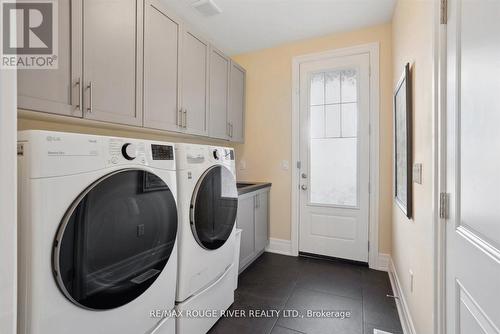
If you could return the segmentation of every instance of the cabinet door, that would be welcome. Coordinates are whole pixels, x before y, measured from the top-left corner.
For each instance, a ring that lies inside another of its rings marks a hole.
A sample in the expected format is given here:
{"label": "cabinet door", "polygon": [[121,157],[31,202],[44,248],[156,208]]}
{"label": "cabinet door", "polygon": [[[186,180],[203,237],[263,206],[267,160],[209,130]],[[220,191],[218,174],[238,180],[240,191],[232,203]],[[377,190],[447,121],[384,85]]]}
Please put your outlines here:
{"label": "cabinet door", "polygon": [[189,30],[185,30],[183,34],[182,55],[182,111],[185,112],[185,123],[186,131],[192,134],[203,135],[208,135],[208,70],[209,44]]}
{"label": "cabinet door", "polygon": [[269,208],[268,204],[269,198],[269,192],[264,192],[256,195],[256,200],[255,221],[255,251],[258,252],[264,250],[268,243],[269,233],[268,231],[269,227]]}
{"label": "cabinet door", "polygon": [[84,29],[83,56],[85,89],[84,114],[85,118],[131,125],[142,125],[142,98],[141,94],[142,82],[142,36],[143,0],[85,0],[83,6],[83,25]]}
{"label": "cabinet door", "polygon": [[82,38],[82,0],[58,0],[58,69],[18,70],[18,108],[78,117],[82,117],[81,96],[82,91],[80,86],[81,82],[82,66],[81,48]]}
{"label": "cabinet door", "polygon": [[158,2],[157,0],[146,0],[145,11],[144,36],[144,126],[151,128],[174,131],[178,130],[178,113],[179,109],[178,96],[178,57],[180,29],[180,25],[178,20],[167,13]]}
{"label": "cabinet door", "polygon": [[228,89],[230,60],[219,51],[212,48],[210,55],[210,129],[209,133],[210,137],[221,139],[228,139],[228,124],[227,120],[228,102]]}
{"label": "cabinet door", "polygon": [[240,262],[239,264],[240,268],[244,267],[250,261],[253,259],[255,249],[255,245],[254,214],[254,196],[241,199],[241,197],[238,201],[237,227],[242,229],[241,237],[240,254]]}
{"label": "cabinet door", "polygon": [[229,136],[231,141],[240,142],[244,142],[244,124],[245,102],[245,87],[246,71],[236,63],[231,62],[229,96],[229,109],[228,113],[229,123]]}

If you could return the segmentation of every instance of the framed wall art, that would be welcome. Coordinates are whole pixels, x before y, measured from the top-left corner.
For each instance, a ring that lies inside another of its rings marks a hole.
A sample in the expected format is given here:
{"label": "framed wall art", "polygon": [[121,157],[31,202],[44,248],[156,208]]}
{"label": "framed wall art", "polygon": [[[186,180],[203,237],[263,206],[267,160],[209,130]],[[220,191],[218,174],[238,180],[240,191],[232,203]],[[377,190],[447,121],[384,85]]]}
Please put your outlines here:
{"label": "framed wall art", "polygon": [[413,151],[412,130],[412,93],[410,64],[406,63],[403,73],[396,87],[394,94],[394,184],[394,189],[395,201],[408,218],[412,218],[413,197],[412,178]]}

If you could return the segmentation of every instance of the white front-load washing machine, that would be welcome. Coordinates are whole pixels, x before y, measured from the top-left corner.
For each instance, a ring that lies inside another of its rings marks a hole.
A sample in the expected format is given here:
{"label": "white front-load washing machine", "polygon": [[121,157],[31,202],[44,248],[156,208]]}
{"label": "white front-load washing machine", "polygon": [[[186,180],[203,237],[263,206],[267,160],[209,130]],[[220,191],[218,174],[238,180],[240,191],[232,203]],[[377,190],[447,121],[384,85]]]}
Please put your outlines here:
{"label": "white front-load washing machine", "polygon": [[235,242],[235,225],[238,201],[235,170],[235,156],[232,148],[185,144],[176,144],[176,149],[178,184],[179,234],[179,256],[176,307],[179,315],[176,320],[176,329],[178,334],[204,334],[213,326],[218,319],[217,313],[227,309],[234,302],[234,286],[232,272]]}
{"label": "white front-load washing machine", "polygon": [[177,248],[176,237],[178,229],[175,152],[172,144],[142,140],[42,131],[24,131],[19,133],[18,149],[19,169],[19,279],[18,322],[20,334],[171,334],[175,333],[175,319],[167,317],[174,308],[177,267]]}

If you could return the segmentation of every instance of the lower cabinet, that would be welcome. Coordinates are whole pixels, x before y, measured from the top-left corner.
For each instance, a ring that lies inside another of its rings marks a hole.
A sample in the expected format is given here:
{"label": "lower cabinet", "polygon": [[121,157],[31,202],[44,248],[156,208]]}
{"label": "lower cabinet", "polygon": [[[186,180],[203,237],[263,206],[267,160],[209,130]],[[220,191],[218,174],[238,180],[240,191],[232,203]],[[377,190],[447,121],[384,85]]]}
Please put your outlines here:
{"label": "lower cabinet", "polygon": [[264,188],[240,196],[238,202],[237,227],[242,230],[240,249],[239,273],[243,270],[255,260],[265,249],[268,244],[269,236],[269,196],[270,188]]}

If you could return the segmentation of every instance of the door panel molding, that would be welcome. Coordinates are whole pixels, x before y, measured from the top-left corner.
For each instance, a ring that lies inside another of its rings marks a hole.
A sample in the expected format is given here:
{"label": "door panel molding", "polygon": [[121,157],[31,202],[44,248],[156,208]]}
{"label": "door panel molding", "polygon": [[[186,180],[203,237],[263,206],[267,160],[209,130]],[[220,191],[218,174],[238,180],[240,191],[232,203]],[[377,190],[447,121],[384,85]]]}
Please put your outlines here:
{"label": "door panel molding", "polygon": [[[303,55],[294,57],[292,63],[292,161],[293,165],[299,164],[299,150],[300,146],[299,139],[299,117],[300,103],[299,99],[300,87],[300,64],[308,62],[336,57],[364,54],[369,54],[370,75],[369,77],[370,91],[369,103],[370,115],[370,143],[369,150],[370,154],[369,179],[370,188],[369,199],[369,242],[370,248],[368,257],[368,261],[370,268],[386,270],[388,269],[379,267],[378,260],[379,256],[378,241],[379,211],[379,110],[380,91],[379,86],[379,42],[365,44],[351,47],[332,50],[324,52]],[[292,175],[292,222],[291,231],[292,255],[298,256],[299,248],[299,209],[300,205],[299,186],[300,177],[298,168],[293,168]]]}
{"label": "door panel molding", "polygon": [[471,244],[473,245],[486,255],[491,258],[499,264],[500,264],[500,250],[491,243],[489,241],[486,237],[474,232],[474,230],[465,225],[462,225],[456,228],[456,232],[464,238]]}
{"label": "door panel molding", "polygon": [[[462,317],[466,315],[461,312],[466,310],[468,315],[475,321],[477,325],[476,329],[480,329],[481,329],[483,334],[500,334],[500,330],[498,328],[491,320],[488,316],[483,310],[474,298],[465,288],[462,284],[460,280],[456,279],[455,283],[457,296],[459,296],[456,301],[457,305],[455,306],[458,311],[457,324],[462,325]],[[465,331],[465,333],[471,333],[470,329],[469,331]],[[475,329],[474,332],[480,334]],[[461,327],[460,330],[464,330]]]}

